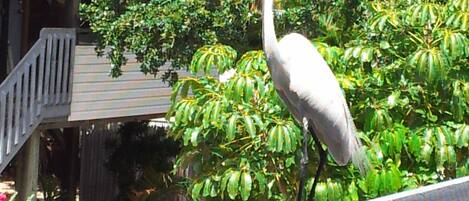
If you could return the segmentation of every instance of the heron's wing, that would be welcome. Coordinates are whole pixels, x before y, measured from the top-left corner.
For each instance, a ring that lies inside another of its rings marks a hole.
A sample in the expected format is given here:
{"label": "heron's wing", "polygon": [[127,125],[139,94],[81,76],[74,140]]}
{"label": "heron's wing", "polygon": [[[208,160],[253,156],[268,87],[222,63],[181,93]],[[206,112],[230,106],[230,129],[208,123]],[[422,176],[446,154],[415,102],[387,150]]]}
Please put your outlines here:
{"label": "heron's wing", "polygon": [[302,113],[300,119],[306,117],[313,125],[316,134],[321,141],[328,146],[329,151],[338,164],[344,165],[348,162],[355,151],[352,145],[357,141],[354,130],[353,121],[348,114],[348,108],[338,82],[327,64],[322,57],[307,39],[298,34],[289,34],[279,42],[286,68],[289,72],[290,80],[289,90],[286,90],[286,96],[291,97],[297,97],[298,101],[291,103]]}
{"label": "heron's wing", "polygon": [[303,120],[296,118],[300,116],[301,116],[301,112],[297,109],[298,108],[290,103],[292,103],[296,102],[295,97],[289,96],[287,92],[286,91],[281,89],[276,89],[277,93],[280,97],[285,105],[289,108],[290,113],[295,117],[296,121],[300,122]]}

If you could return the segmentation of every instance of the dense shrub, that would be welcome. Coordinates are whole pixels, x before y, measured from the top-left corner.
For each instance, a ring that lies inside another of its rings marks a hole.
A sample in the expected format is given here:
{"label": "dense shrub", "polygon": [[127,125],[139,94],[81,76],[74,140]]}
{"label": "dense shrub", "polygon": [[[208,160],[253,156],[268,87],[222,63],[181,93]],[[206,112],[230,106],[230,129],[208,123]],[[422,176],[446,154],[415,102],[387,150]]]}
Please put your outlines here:
{"label": "dense shrub", "polygon": [[171,140],[166,138],[166,129],[161,127],[157,128],[149,126],[148,122],[131,122],[121,125],[115,138],[107,142],[107,148],[111,151],[106,166],[116,175],[119,187],[119,194],[116,199],[117,201],[160,200],[167,200],[174,197],[180,190],[176,184],[174,183],[178,178],[170,174],[173,167],[174,159],[179,152],[179,144]]}

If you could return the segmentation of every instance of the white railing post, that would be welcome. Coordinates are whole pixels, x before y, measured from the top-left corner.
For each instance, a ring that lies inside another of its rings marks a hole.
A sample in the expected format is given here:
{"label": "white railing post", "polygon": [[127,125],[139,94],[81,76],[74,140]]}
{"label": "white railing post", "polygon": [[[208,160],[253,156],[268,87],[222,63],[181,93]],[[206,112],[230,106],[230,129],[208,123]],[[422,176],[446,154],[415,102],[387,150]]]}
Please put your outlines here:
{"label": "white railing post", "polygon": [[4,163],[3,162],[4,154],[2,153],[5,153],[4,146],[5,148],[4,143],[5,136],[4,134],[6,130],[5,128],[6,126],[6,93],[0,91],[0,164]]}
{"label": "white railing post", "polygon": [[57,49],[58,39],[57,34],[54,33],[52,37],[52,54],[51,67],[51,72],[50,77],[46,78],[50,80],[50,85],[48,97],[49,101],[48,100],[47,105],[52,105],[54,102],[54,98],[56,97],[52,96],[56,93],[55,89],[56,81],[57,74],[56,76],[57,62]]}
{"label": "white railing post", "polygon": [[75,56],[76,35],[75,33],[72,33],[70,40],[70,48],[69,67],[69,71],[68,78],[69,76],[68,83],[68,94],[67,103],[71,103],[72,101],[73,77]]}
{"label": "white railing post", "polygon": [[58,39],[58,45],[59,43],[58,50],[59,54],[58,61],[57,70],[56,83],[55,96],[55,100],[54,104],[58,104],[60,103],[61,91],[63,67],[64,53],[64,39],[62,35],[60,35]]}
{"label": "white railing post", "polygon": [[[35,119],[35,113],[34,109],[37,107],[35,107],[36,97],[36,87],[37,63],[37,59],[34,59],[32,64],[31,75],[30,93],[29,106],[29,112],[25,112],[28,114],[29,118],[29,122],[27,125],[28,127],[32,126]],[[42,48],[41,51],[42,53]]]}

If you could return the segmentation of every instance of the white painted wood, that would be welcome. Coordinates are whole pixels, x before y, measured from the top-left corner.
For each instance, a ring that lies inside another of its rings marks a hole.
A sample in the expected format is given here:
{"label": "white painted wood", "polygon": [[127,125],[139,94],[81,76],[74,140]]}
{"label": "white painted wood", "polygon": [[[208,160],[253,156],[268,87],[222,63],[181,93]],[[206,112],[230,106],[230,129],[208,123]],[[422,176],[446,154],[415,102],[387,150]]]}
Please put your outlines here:
{"label": "white painted wood", "polygon": [[0,164],[3,163],[4,148],[5,136],[6,115],[6,95],[5,93],[0,91]]}
{"label": "white painted wood", "polygon": [[54,98],[55,98],[54,94],[56,93],[55,89],[55,85],[57,76],[56,74],[57,66],[57,53],[58,41],[59,43],[57,34],[54,33],[53,35],[52,44],[52,53],[51,68],[50,66],[51,72],[50,77],[45,77],[50,80],[49,98],[48,104],[53,104],[55,100]]}
{"label": "white painted wood", "polygon": [[143,88],[141,89],[125,90],[125,94],[120,90],[99,91],[95,92],[88,92],[78,93],[73,97],[74,102],[80,103],[81,102],[93,102],[98,101],[98,96],[100,101],[105,101],[123,99],[136,99],[154,97],[167,97],[171,95],[171,89],[167,88]]}
{"label": "white painted wood", "polygon": [[[78,65],[94,65],[105,64],[109,64],[109,60],[105,55],[101,57],[99,57],[95,54],[90,55],[86,55],[76,54],[76,62],[74,62]],[[137,59],[136,61],[135,55],[129,54],[127,54],[123,56],[126,56],[127,60],[126,64],[138,64]],[[94,54],[94,50],[91,49],[87,51],[89,51]]]}
{"label": "white painted wood", "polygon": [[59,104],[60,102],[61,95],[62,89],[62,80],[64,53],[64,38],[60,38],[58,39],[59,43],[58,50],[59,54],[57,71],[57,75],[55,79],[56,80],[55,99],[55,104]]}
{"label": "white painted wood", "polygon": [[46,61],[45,58],[46,49],[47,45],[45,41],[46,40],[40,40],[41,42],[41,48],[39,60],[39,70],[38,75],[39,73],[38,79],[38,83],[37,87],[38,91],[37,93],[38,97],[37,101],[38,101],[37,111],[36,116],[40,115],[41,110],[42,106],[41,105],[43,98],[44,79],[44,66]]}
{"label": "white painted wood", "polygon": [[[75,75],[78,74],[90,74],[95,73],[104,74],[109,76],[111,71],[110,64],[111,63],[106,63],[102,64],[76,64],[75,66],[76,70],[75,71]],[[121,67],[122,71],[127,72],[138,73],[136,72],[143,74],[141,71],[139,63],[129,63],[126,65]],[[156,79],[160,79],[163,74],[166,70],[170,68],[169,66],[163,66],[159,68],[160,72],[156,75]],[[183,70],[177,70],[178,75],[183,77],[186,76],[190,75],[187,71]],[[146,76],[155,77],[154,75],[147,74],[149,75]],[[77,58],[81,58],[78,55]]]}
{"label": "white painted wood", "polygon": [[117,78],[114,78],[110,77],[108,73],[85,73],[87,74],[80,73],[74,74],[74,83],[81,83],[96,82],[100,83],[105,82],[122,82],[138,80],[152,80],[159,81],[158,77],[155,78],[153,75],[146,75],[146,76],[141,72],[124,72],[122,75]]}
{"label": "white painted wood", "polygon": [[[101,101],[79,102],[74,104],[71,110],[72,114],[76,112],[89,111],[94,111],[113,110],[123,108],[137,108],[141,107],[152,106],[169,105],[170,103],[168,96],[164,97],[154,97],[140,98],[122,99],[118,99],[105,101]],[[146,113],[150,114],[153,111],[147,111]]]}
{"label": "white painted wood", "polygon": [[143,114],[151,114],[153,115],[158,114],[162,114],[166,113],[169,108],[168,104],[163,106],[151,106],[136,108],[129,108],[123,107],[119,109],[110,110],[96,111],[91,111],[76,113],[72,113],[72,114],[69,119],[69,121],[73,121],[92,120],[112,118],[119,117],[126,117],[139,116]]}
{"label": "white painted wood", "polygon": [[28,126],[29,128],[29,122],[27,122],[26,114],[28,113],[28,99],[31,94],[29,92],[29,88],[30,88],[29,84],[30,76],[30,64],[28,63],[27,62],[26,67],[23,76],[24,87],[23,88],[23,94],[21,98],[22,100],[22,107],[21,116],[20,116],[18,112],[17,115],[21,117],[22,120],[21,123],[21,127],[18,124],[18,128],[21,128],[21,136],[22,135],[26,134],[26,130]]}
{"label": "white painted wood", "polygon": [[105,57],[96,57],[93,46],[76,46],[75,65],[73,80],[73,87],[70,121],[82,121],[98,119],[153,115],[165,113],[170,104],[169,98],[171,94],[171,89],[167,83],[163,83],[161,79],[161,74],[171,66],[167,65],[160,67],[161,73],[155,77],[152,75],[144,75],[140,70],[140,64],[136,63],[135,59],[135,55],[127,54],[128,62],[121,68],[123,72],[122,76],[115,78],[109,76],[112,67],[109,60]]}
{"label": "white painted wood", "polygon": [[32,126],[33,122],[35,119],[36,115],[35,111],[36,107],[35,108],[36,98],[36,86],[37,88],[36,82],[37,84],[36,80],[37,72],[36,74],[37,68],[37,58],[34,58],[33,61],[31,72],[31,77],[30,92],[29,109],[29,113],[28,115],[30,119],[29,120],[29,124],[26,126]]}
{"label": "white painted wood", "polygon": [[[467,177],[463,177],[430,185],[422,187],[415,189],[393,194],[370,200],[371,201],[388,201],[411,200],[419,201],[428,200],[443,200],[447,201],[460,200],[467,200],[469,197],[469,176],[465,176]],[[456,191],[458,192],[451,192]]]}
{"label": "white painted wood", "polygon": [[44,102],[42,103],[46,104],[49,102],[49,98],[50,80],[51,67],[52,59],[52,53],[53,39],[52,35],[47,35],[47,53],[46,62],[45,73],[44,96]]}
{"label": "white painted wood", "polygon": [[133,80],[135,81],[117,82],[101,82],[79,83],[73,83],[74,91],[74,97],[83,92],[96,92],[117,91],[134,90],[143,89],[147,89],[164,90],[164,88],[168,88],[166,83],[159,82],[155,82],[155,80]]}
{"label": "white painted wood", "polygon": [[45,105],[44,110],[41,115],[42,115],[42,122],[50,122],[51,120],[48,119],[52,119],[52,121],[63,121],[70,115],[70,104],[64,104],[62,105],[54,105],[46,106]]}
{"label": "white painted wood", "polygon": [[50,119],[66,119],[70,113],[70,98],[71,76],[73,72],[73,55],[75,36],[73,30],[65,29],[42,29],[40,38],[0,85],[0,173],[6,167],[8,163],[16,154],[38,126],[42,122],[50,121]]}
{"label": "white painted wood", "polygon": [[70,56],[71,54],[70,60],[69,79],[67,83],[68,83],[68,103],[71,103],[72,99],[73,89],[73,80],[74,80],[73,76],[75,68],[75,55],[76,41],[76,37],[74,32],[73,35],[71,38],[71,45]]}
{"label": "white painted wood", "polygon": [[70,51],[70,36],[67,35],[65,39],[65,47],[64,52],[65,50],[64,59],[64,63],[63,82],[61,92],[60,103],[66,103],[68,100],[68,83],[70,64],[69,65]]}
{"label": "white painted wood", "polygon": [[15,118],[14,123],[14,144],[12,145],[17,145],[19,141],[19,136],[21,128],[20,114],[21,110],[22,94],[22,87],[23,79],[22,72],[18,72],[17,75],[17,80],[15,94],[15,115],[14,113]]}
{"label": "white painted wood", "polygon": [[[76,68],[75,73],[76,74],[96,73],[107,74],[109,75],[110,73],[109,63],[104,63],[102,64],[76,64],[75,67]],[[126,72],[141,72],[140,65],[141,64],[135,63],[128,63],[128,64],[122,67],[121,69]]]}
{"label": "white painted wood", "polygon": [[9,87],[8,96],[8,107],[7,128],[7,138],[6,155],[8,155],[11,151],[11,146],[13,137],[13,114],[14,104],[15,106],[13,99],[14,101],[14,86],[12,85],[13,86]]}

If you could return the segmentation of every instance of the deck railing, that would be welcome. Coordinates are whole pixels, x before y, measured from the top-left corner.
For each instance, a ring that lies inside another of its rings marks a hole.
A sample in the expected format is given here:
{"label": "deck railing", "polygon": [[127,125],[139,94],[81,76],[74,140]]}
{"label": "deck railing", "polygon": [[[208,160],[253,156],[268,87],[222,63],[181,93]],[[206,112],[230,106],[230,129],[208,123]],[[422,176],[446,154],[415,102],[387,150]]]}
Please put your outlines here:
{"label": "deck railing", "polygon": [[47,119],[62,118],[67,117],[70,111],[74,54],[76,37],[74,29],[46,28],[41,31],[39,40],[33,46],[10,73],[8,77],[0,85],[0,171],[1,173],[13,157],[19,150],[41,122]]}
{"label": "deck railing", "polygon": [[464,201],[469,200],[469,176],[465,176],[467,177],[463,177],[430,185],[411,190],[406,191],[385,196],[370,200],[368,201]]}

